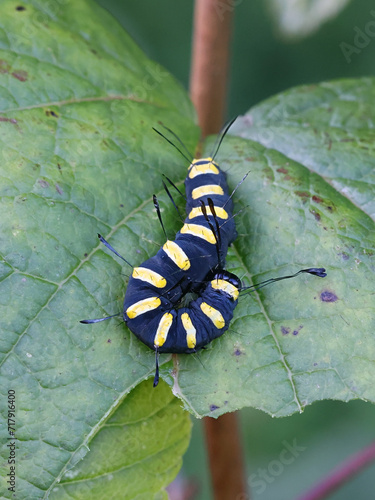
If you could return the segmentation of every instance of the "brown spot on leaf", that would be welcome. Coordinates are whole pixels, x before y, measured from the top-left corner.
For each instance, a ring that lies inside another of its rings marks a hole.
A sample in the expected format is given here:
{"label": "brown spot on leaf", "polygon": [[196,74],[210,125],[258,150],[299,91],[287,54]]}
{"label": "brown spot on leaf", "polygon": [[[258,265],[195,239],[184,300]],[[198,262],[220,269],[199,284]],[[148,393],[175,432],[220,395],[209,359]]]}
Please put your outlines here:
{"label": "brown spot on leaf", "polygon": [[11,67],[9,63],[8,62],[4,60],[0,60],[0,73],[4,74],[9,73]]}
{"label": "brown spot on leaf", "polygon": [[221,408],[218,406],[213,404],[211,405],[210,406],[210,411],[216,411],[214,410]]}
{"label": "brown spot on leaf", "polygon": [[277,172],[287,174],[288,172],[289,171],[285,168],[283,167],[281,167],[277,169]]}
{"label": "brown spot on leaf", "polygon": [[321,301],[326,302],[336,302],[338,299],[337,295],[333,292],[328,290],[324,290],[320,295],[320,297]]}
{"label": "brown spot on leaf", "polygon": [[347,260],[349,259],[349,255],[345,252],[342,252],[337,255],[341,256],[342,259],[346,261]]}
{"label": "brown spot on leaf", "polygon": [[295,191],[295,194],[300,197],[301,197],[304,203],[310,198],[310,193],[303,191]]}
{"label": "brown spot on leaf", "polygon": [[321,197],[314,195],[313,194],[312,199],[313,201],[317,203],[322,203],[323,201],[323,199]]}
{"label": "brown spot on leaf", "polygon": [[63,193],[63,191],[57,183],[55,184],[55,188],[58,193],[58,194],[62,195]]}
{"label": "brown spot on leaf", "polygon": [[281,326],[281,333],[284,335],[286,335],[290,333],[290,328],[288,327]]}
{"label": "brown spot on leaf", "polygon": [[38,180],[38,181],[42,188],[48,188],[49,186],[49,185],[48,181],[41,179]]}
{"label": "brown spot on leaf", "polygon": [[310,213],[312,213],[317,221],[320,221],[321,217],[319,213],[312,209],[311,208]]}
{"label": "brown spot on leaf", "polygon": [[0,122],[7,122],[11,123],[16,124],[18,123],[16,119],[11,119],[6,117],[0,116]]}
{"label": "brown spot on leaf", "polygon": [[28,74],[26,71],[22,70],[18,70],[13,72],[12,71],[12,76],[22,82],[28,81],[27,80]]}
{"label": "brown spot on leaf", "polygon": [[242,351],[241,350],[237,348],[234,352],[235,357],[236,356],[240,356],[242,353]]}
{"label": "brown spot on leaf", "polygon": [[47,116],[51,116],[57,118],[58,118],[58,114],[56,113],[52,110],[46,110],[45,113]]}
{"label": "brown spot on leaf", "polygon": [[16,10],[19,11],[25,11],[26,9],[24,6],[20,5],[16,7]]}
{"label": "brown spot on leaf", "polygon": [[112,342],[110,338],[109,340],[108,338],[107,343],[111,343]]}

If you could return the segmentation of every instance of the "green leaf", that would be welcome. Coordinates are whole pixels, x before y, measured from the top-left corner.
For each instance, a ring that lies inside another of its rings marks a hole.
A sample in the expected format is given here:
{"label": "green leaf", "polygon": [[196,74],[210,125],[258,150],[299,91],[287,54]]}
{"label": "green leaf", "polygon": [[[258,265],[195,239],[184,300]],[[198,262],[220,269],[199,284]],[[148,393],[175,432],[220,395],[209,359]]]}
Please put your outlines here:
{"label": "green leaf", "polygon": [[[171,401],[171,391],[161,385],[155,392],[149,384],[129,392],[154,371],[155,355],[128,333],[119,319],[101,324],[97,328],[79,323],[80,319],[100,316],[105,312],[121,312],[127,272],[103,248],[97,237],[98,231],[106,236],[115,235],[111,240],[133,263],[156,250],[160,233],[149,203],[154,186],[158,193],[162,187],[160,171],[172,176],[176,169],[185,170],[180,160],[151,129],[160,121],[178,126],[189,147],[196,142],[197,131],[193,123],[193,109],[184,91],[165,70],[147,59],[111,17],[93,2],[79,0],[72,2],[31,1],[27,2],[0,1],[0,132],[1,146],[0,179],[0,327],[1,333],[0,378],[2,414],[7,419],[7,392],[14,389],[16,397],[16,498],[38,499],[47,497],[100,498],[165,498],[164,488],[176,475],[190,434],[188,413],[181,411],[179,400]],[[6,482],[9,466],[8,431],[2,426],[1,495],[12,498]],[[143,439],[136,442],[129,437],[129,432],[139,433],[141,428]],[[152,236],[147,229],[150,222],[157,231]]]}
{"label": "green leaf", "polygon": [[256,283],[271,277],[290,274],[298,269],[317,266],[327,268],[328,276],[324,279],[309,276],[275,284],[240,300],[230,331],[199,356],[205,369],[197,372],[198,364],[193,358],[181,357],[178,365],[179,373],[171,383],[188,408],[197,415],[216,415],[245,406],[254,406],[276,416],[287,415],[321,399],[349,400],[359,398],[375,402],[375,350],[375,309],[374,152],[374,111],[368,104],[375,99],[375,79],[360,79],[297,88],[279,95],[252,109],[235,123],[231,133],[241,137],[227,138],[220,153],[233,185],[249,170],[249,176],[236,192],[237,207],[249,206],[236,220],[239,235],[230,254],[228,268]]}
{"label": "green leaf", "polygon": [[[155,192],[160,200],[164,222],[171,238],[182,224],[162,187],[162,173],[182,188],[187,169],[186,161],[151,129],[160,122],[173,129],[192,152],[199,137],[194,112],[185,92],[165,70],[148,60],[106,12],[87,0],[54,3],[33,0],[19,4],[6,0],[0,2],[0,246],[1,410],[6,419],[8,390],[16,393],[17,498],[113,498],[120,495],[130,498],[165,498],[164,486],[176,475],[189,434],[188,418],[162,381],[156,390],[143,381],[154,376],[155,354],[129,332],[120,318],[93,325],[80,325],[79,320],[121,313],[129,268],[98,241],[98,231],[129,261],[138,266],[164,243],[164,236],[151,202]],[[361,80],[293,90],[257,107],[237,123],[237,137],[226,137],[218,157],[233,189],[249,170],[250,174],[235,193],[238,237],[228,256],[228,268],[252,283],[314,265],[328,268],[327,279],[305,276],[242,297],[229,332],[196,355],[161,355],[161,375],[195,416],[218,415],[245,406],[255,406],[274,415],[286,415],[322,398],[374,400],[374,314],[372,174],[373,150],[371,97],[375,89],[374,80]],[[2,429],[2,489],[5,498],[12,498],[6,483],[9,433]],[[129,439],[141,424],[146,426],[138,443]],[[288,110],[286,118],[271,114],[278,104]]]}
{"label": "green leaf", "polygon": [[253,108],[246,116],[237,121],[234,127],[237,134],[257,141],[269,148],[275,149],[320,175],[339,192],[373,219],[375,215],[374,129],[375,125],[375,111],[369,104],[375,97],[374,81],[371,77],[362,79],[327,82],[317,85],[301,86],[278,95]]}

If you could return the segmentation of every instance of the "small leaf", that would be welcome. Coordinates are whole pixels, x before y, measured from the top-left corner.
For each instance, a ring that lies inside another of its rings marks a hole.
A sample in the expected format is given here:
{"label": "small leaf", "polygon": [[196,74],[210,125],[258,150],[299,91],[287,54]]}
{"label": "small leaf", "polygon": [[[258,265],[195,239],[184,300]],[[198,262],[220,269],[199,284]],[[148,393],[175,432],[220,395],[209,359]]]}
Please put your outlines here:
{"label": "small leaf", "polygon": [[125,399],[113,415],[103,425],[99,425],[98,433],[92,438],[86,458],[78,462],[74,468],[72,462],[66,465],[65,472],[59,483],[54,486],[49,498],[55,500],[68,498],[86,498],[88,493],[92,499],[117,498],[127,499],[142,498],[165,498],[163,490],[164,486],[172,481],[181,466],[181,456],[185,451],[189,441],[191,424],[187,413],[181,411],[178,401],[171,393],[168,387],[162,382],[157,392],[153,390],[151,379],[137,386]]}

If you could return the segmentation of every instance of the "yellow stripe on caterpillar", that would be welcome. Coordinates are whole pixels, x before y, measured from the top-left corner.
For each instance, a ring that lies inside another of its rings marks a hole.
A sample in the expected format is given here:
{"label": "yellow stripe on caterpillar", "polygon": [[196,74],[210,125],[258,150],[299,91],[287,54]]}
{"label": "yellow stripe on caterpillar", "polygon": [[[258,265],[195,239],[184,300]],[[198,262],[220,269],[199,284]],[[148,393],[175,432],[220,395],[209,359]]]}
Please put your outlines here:
{"label": "yellow stripe on caterpillar", "polygon": [[215,279],[211,281],[211,285],[213,289],[222,291],[226,293],[231,296],[234,300],[237,300],[239,295],[239,290],[233,285],[227,281],[219,279]]}
{"label": "yellow stripe on caterpillar", "polygon": [[161,302],[160,298],[156,297],[151,297],[144,299],[137,302],[128,307],[126,311],[126,315],[132,320],[140,315],[156,309],[160,306]]}
{"label": "yellow stripe on caterpillar", "polygon": [[[214,210],[217,217],[221,219],[228,219],[228,213],[221,207],[214,206]],[[194,207],[190,212],[188,216],[189,220],[199,216],[203,215],[202,208],[201,206],[197,207]],[[211,208],[207,205],[206,204],[206,209],[207,215],[209,215],[213,212],[211,212]]]}
{"label": "yellow stripe on caterpillar", "polygon": [[163,250],[174,263],[181,269],[185,271],[190,268],[190,263],[189,259],[185,253],[179,245],[173,241],[168,240],[163,246]]}
{"label": "yellow stripe on caterpillar", "polygon": [[196,344],[196,330],[194,326],[188,313],[183,313],[181,316],[181,320],[186,333],[187,348],[195,348]]}
{"label": "yellow stripe on caterpillar", "polygon": [[185,234],[190,234],[190,235],[198,237],[206,241],[211,244],[216,244],[216,238],[214,234],[210,228],[196,224],[183,224],[185,225],[181,228],[180,233]]}
{"label": "yellow stripe on caterpillar", "polygon": [[167,338],[170,328],[173,322],[173,315],[170,313],[165,313],[162,317],[159,323],[157,331],[155,335],[154,341],[154,345],[157,347],[161,347],[165,342]]}
{"label": "yellow stripe on caterpillar", "polygon": [[133,270],[132,277],[148,283],[158,288],[163,288],[166,286],[167,282],[165,278],[156,272],[152,270],[148,269],[144,267],[135,267]]}
{"label": "yellow stripe on caterpillar", "polygon": [[225,325],[225,321],[221,313],[216,309],[211,306],[205,302],[201,302],[200,307],[202,311],[212,322],[217,329],[222,329]]}
{"label": "yellow stripe on caterpillar", "polygon": [[208,157],[209,158],[194,159],[189,167],[189,171],[188,178],[192,179],[199,175],[206,174],[214,174],[216,175],[220,173],[217,165],[212,158]]}
{"label": "yellow stripe on caterpillar", "polygon": [[202,197],[202,196],[211,195],[224,195],[224,191],[222,187],[219,185],[212,184],[214,185],[204,185],[193,189],[192,194],[192,198],[195,200]]}

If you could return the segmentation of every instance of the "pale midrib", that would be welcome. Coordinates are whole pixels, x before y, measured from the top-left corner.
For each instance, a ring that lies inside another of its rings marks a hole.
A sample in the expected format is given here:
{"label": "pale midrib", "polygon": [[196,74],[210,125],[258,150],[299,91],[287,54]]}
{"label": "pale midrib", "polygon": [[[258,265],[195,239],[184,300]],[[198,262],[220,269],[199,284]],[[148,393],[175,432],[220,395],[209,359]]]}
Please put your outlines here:
{"label": "pale midrib", "polygon": [[[67,480],[63,482],[58,482],[62,487],[69,486],[74,484],[87,482],[95,480],[106,477],[109,475],[114,474],[138,465],[146,463],[150,460],[163,454],[169,450],[173,449],[178,444],[182,443],[186,438],[182,436],[182,438],[168,446],[151,454],[146,457],[127,465],[124,465],[116,469],[113,469],[109,471],[98,474],[92,477],[86,477],[79,479],[71,479],[67,478]],[[177,457],[176,461],[180,459]]]}

